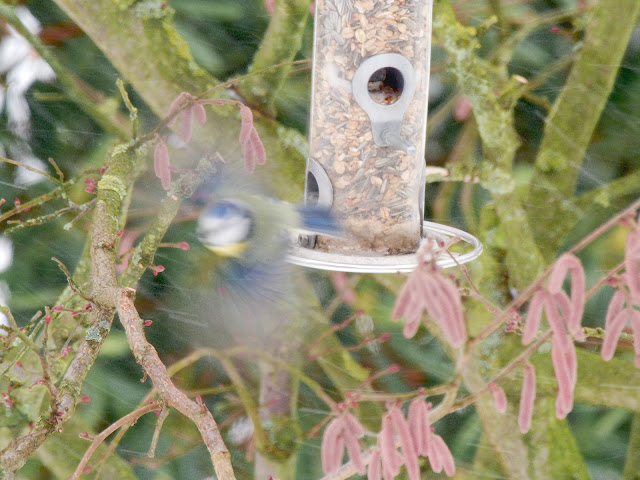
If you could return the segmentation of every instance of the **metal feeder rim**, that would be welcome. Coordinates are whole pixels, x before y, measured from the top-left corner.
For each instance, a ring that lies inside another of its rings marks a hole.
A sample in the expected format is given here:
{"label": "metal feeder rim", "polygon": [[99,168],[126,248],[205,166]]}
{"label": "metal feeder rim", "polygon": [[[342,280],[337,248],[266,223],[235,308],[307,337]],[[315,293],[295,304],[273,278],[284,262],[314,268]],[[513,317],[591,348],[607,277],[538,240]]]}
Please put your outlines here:
{"label": "metal feeder rim", "polygon": [[[286,260],[290,263],[300,266],[319,269],[359,273],[384,273],[411,272],[416,268],[418,261],[416,254],[361,256],[325,252],[309,249],[296,244],[290,247]],[[433,222],[423,221],[423,234],[421,242],[421,247],[430,238],[439,239],[446,243],[451,237],[457,237],[474,248],[470,251],[465,253],[451,253],[455,260],[448,255],[440,256],[436,262],[439,267],[448,268],[474,260],[482,253],[483,247],[481,242],[474,236],[462,230]]]}

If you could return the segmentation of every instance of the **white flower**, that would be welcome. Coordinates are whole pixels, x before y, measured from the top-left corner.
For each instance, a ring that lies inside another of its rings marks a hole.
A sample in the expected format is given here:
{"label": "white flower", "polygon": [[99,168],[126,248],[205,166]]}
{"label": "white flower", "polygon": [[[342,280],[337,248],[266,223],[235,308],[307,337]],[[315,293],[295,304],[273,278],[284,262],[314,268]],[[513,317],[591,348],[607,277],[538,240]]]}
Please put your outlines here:
{"label": "white flower", "polygon": [[6,270],[11,266],[13,259],[13,245],[10,239],[4,236],[0,236],[0,273]]}
{"label": "white flower", "polygon": [[[6,87],[0,85],[0,113],[6,107],[10,130],[21,138],[28,138],[30,126],[30,113],[25,95],[35,81],[51,81],[55,79],[55,74],[51,67],[41,58],[25,38],[18,34],[11,26],[7,26],[8,33],[0,42],[0,75],[6,76]],[[16,10],[16,14],[20,20],[30,32],[36,35],[40,32],[41,27],[37,19],[25,7],[19,6]]]}
{"label": "white flower", "polygon": [[[7,306],[10,295],[9,285],[4,281],[0,281],[0,306]],[[0,325],[10,326],[10,324],[6,316],[2,313],[0,313]],[[0,329],[0,336],[7,335],[7,331],[3,329]]]}

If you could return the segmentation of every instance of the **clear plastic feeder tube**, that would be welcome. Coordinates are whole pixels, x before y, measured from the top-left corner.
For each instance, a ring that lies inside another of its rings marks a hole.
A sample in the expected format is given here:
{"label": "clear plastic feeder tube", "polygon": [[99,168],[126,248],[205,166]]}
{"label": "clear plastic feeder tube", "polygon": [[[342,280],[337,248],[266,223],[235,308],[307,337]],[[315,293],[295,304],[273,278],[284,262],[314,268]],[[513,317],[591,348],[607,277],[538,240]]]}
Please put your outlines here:
{"label": "clear plastic feeder tube", "polygon": [[310,156],[307,169],[306,202],[328,204],[346,232],[345,238],[317,237],[315,244],[317,250],[344,254],[372,256],[414,253],[420,245],[423,221],[424,161],[430,52],[432,0],[316,0],[312,103],[310,126]]}

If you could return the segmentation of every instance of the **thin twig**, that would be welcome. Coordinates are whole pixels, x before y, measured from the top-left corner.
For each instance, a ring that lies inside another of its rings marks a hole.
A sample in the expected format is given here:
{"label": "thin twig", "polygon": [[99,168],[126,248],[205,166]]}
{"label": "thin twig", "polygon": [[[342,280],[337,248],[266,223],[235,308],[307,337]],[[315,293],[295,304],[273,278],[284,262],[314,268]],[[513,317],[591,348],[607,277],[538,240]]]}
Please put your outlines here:
{"label": "thin twig", "polygon": [[48,201],[62,196],[63,188],[69,184],[65,184],[57,187],[51,191],[33,199],[27,202],[22,203],[18,206],[9,210],[1,215],[0,216],[0,223],[31,208],[41,205]]}
{"label": "thin twig", "polygon": [[607,284],[609,280],[619,273],[625,266],[625,262],[623,260],[613,268],[602,277],[587,291],[585,295],[587,300],[598,291],[602,287]]}
{"label": "thin twig", "polygon": [[163,406],[160,402],[155,402],[143,406],[131,412],[110,425],[97,435],[93,439],[91,444],[80,461],[70,480],[79,480],[84,471],[87,464],[93,454],[103,441],[116,430],[123,426],[133,424],[142,416],[150,412],[157,410]]}
{"label": "thin twig", "polygon": [[158,440],[164,422],[169,414],[170,410],[164,406],[163,406],[158,416],[157,420],[156,425],[149,449],[148,454],[148,458],[154,458]]}
{"label": "thin twig", "polygon": [[66,224],[62,227],[66,230],[68,230],[81,218],[88,212],[90,211],[97,201],[96,197],[88,202],[80,206],[81,210],[76,217],[75,217],[70,221]]}
{"label": "thin twig", "polygon": [[313,380],[298,369],[293,367],[287,362],[273,356],[264,351],[260,350],[251,349],[244,347],[236,347],[221,351],[213,349],[207,349],[203,350],[209,355],[219,359],[230,356],[242,354],[249,356],[254,356],[278,368],[285,370],[291,375],[297,378],[316,394],[327,406],[333,410],[337,409],[337,403],[327,395],[322,386],[317,382]]}
{"label": "thin twig", "polygon": [[48,173],[19,161],[14,160],[3,157],[0,156],[0,161],[24,168],[28,170],[43,176],[47,178],[57,185],[61,181],[57,179],[49,174]]}
{"label": "thin twig", "polygon": [[535,342],[530,345],[511,361],[489,382],[482,388],[478,390],[468,397],[452,406],[444,415],[464,408],[476,402],[480,396],[481,396],[489,390],[489,384],[496,383],[505,377],[514,370],[521,364],[527,361],[534,352],[552,336],[552,331],[548,330]]}
{"label": "thin twig", "polygon": [[61,183],[64,182],[64,175],[63,173],[53,158],[49,157],[48,159],[49,163],[53,166],[59,178],[59,180],[57,180]]}
{"label": "thin twig", "polygon": [[[319,334],[307,347],[306,350],[310,352],[323,340],[337,331],[343,330],[356,318],[362,314],[358,313],[349,317],[342,321],[341,323],[332,325],[324,331]],[[307,359],[310,360],[314,359],[322,355],[307,353]],[[338,306],[342,301],[340,295],[336,295],[332,304],[336,302]]]}
{"label": "thin twig", "polygon": [[374,342],[381,343],[385,341],[384,337],[389,334],[381,334],[379,337],[366,338],[359,343],[358,344],[349,346],[343,345],[339,347],[332,348],[328,348],[320,352],[316,353],[307,356],[307,360],[311,361],[316,359],[320,357],[326,356],[334,353],[345,352],[351,352],[358,351],[362,349],[366,346]]}
{"label": "thin twig", "polygon": [[130,120],[132,124],[132,138],[136,138],[138,136],[139,124],[138,109],[133,105],[125,88],[123,81],[119,77],[116,81],[116,85],[125,104],[125,105],[129,112],[130,116]]}
{"label": "thin twig", "polygon": [[68,284],[72,291],[80,297],[88,302],[93,303],[92,299],[82,293],[81,289],[74,282],[71,274],[67,268],[60,260],[55,257],[53,257],[50,259],[57,263],[62,272],[64,273],[67,279]]}
{"label": "thin twig", "polygon": [[482,294],[476,286],[472,280],[469,274],[468,270],[466,266],[459,263],[456,258],[451,252],[447,250],[447,252],[450,257],[454,262],[465,278],[475,293],[474,298],[478,299],[485,307],[489,312],[496,315],[503,313],[499,308],[494,305],[487,299]]}
{"label": "thin twig", "polygon": [[50,395],[50,406],[55,410],[60,402],[59,392],[53,381],[46,346],[48,343],[48,329],[49,323],[45,321],[43,330],[42,341],[43,347],[40,352],[36,352],[40,361],[43,374],[42,380]]}
{"label": "thin twig", "polygon": [[445,394],[453,388],[451,384],[440,385],[429,388],[423,388],[409,392],[397,393],[369,392],[357,392],[357,397],[359,402],[366,401],[379,402],[383,402],[395,400],[407,401],[421,395],[426,397],[442,395]]}

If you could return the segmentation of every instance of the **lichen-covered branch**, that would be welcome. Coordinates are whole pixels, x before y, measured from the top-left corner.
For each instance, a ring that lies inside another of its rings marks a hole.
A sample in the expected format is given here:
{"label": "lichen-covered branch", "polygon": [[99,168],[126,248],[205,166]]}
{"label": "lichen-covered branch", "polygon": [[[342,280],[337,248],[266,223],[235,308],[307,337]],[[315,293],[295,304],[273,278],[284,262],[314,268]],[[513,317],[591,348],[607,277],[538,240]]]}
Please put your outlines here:
{"label": "lichen-covered branch", "polygon": [[[506,65],[495,65],[477,56],[479,43],[475,37],[475,30],[458,23],[450,2],[436,1],[435,6],[433,29],[435,37],[450,56],[451,68],[463,93],[471,103],[482,142],[483,160],[476,166],[457,164],[451,166],[453,176],[467,174],[478,178],[482,186],[491,192],[499,219],[500,238],[506,251],[506,263],[512,286],[522,290],[535,278],[542,268],[542,258],[535,243],[519,198],[512,175],[512,162],[519,143],[513,124],[513,110],[518,96],[519,88],[516,83],[507,79]],[[464,168],[464,172],[457,172],[458,168]]]}
{"label": "lichen-covered branch", "polygon": [[627,451],[627,456],[622,477],[623,480],[632,480],[637,479],[637,475],[640,470],[640,456],[636,454],[640,448],[640,413],[635,413],[632,419],[631,428],[631,432],[629,438],[629,445]]}
{"label": "lichen-covered branch", "polygon": [[[290,70],[290,66],[287,63],[292,61],[300,48],[304,31],[309,13],[310,0],[280,0],[275,3],[275,11],[265,35],[249,69],[250,75],[239,83],[239,92],[252,104],[271,114],[275,113],[274,101],[276,96],[282,87]],[[274,65],[283,64],[280,68],[269,68]]]}
{"label": "lichen-covered branch", "polygon": [[553,258],[567,230],[564,220],[576,214],[568,209],[576,187],[577,177],[593,132],[613,86],[621,61],[640,10],[640,3],[635,0],[598,1],[590,15],[580,52],[577,56],[570,74],[563,88],[545,122],[544,136],[536,159],[534,172],[530,180],[527,212],[536,243],[540,245],[547,261]]}
{"label": "lichen-covered branch", "polygon": [[184,199],[191,197],[197,188],[213,176],[223,161],[219,156],[213,159],[203,158],[194,170],[186,173],[174,183],[172,189],[162,202],[159,211],[148,229],[142,241],[135,247],[132,258],[126,270],[119,278],[119,285],[130,287],[136,284],[146,269],[150,266],[159,245],[177,213]]}
{"label": "lichen-covered branch", "polygon": [[74,412],[85,379],[96,358],[111,326],[115,309],[115,292],[117,288],[115,270],[117,232],[120,228],[116,219],[120,212],[121,204],[127,193],[128,187],[135,179],[134,173],[141,158],[140,152],[131,152],[127,149],[114,154],[111,162],[100,182],[92,225],[90,242],[92,297],[94,304],[90,316],[91,324],[76,353],[61,381],[58,390],[59,403],[51,408],[41,416],[30,433],[16,439],[0,452],[0,468],[9,473],[18,470],[49,435],[61,427]]}
{"label": "lichen-covered branch", "polygon": [[606,208],[610,207],[621,198],[627,195],[635,194],[640,187],[640,172],[635,171],[621,177],[601,186],[595,188],[573,199],[570,209],[576,213],[569,217],[565,223],[565,228],[569,231],[573,228],[573,224],[578,222],[583,213],[595,207],[599,207]]}

